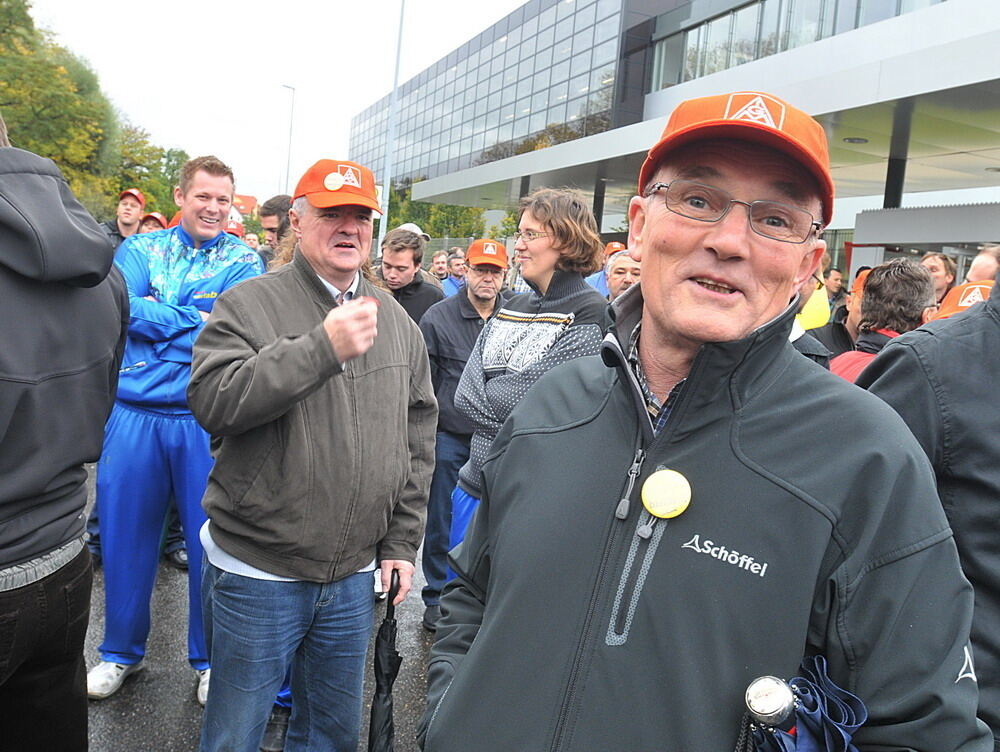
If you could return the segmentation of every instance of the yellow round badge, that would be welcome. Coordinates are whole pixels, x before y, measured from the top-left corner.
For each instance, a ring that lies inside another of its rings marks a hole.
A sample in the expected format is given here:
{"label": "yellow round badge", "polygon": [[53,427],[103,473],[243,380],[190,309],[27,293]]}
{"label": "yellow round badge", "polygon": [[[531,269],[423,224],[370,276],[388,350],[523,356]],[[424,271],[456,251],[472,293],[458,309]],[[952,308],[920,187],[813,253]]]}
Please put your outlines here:
{"label": "yellow round badge", "polygon": [[345,183],[345,177],[338,172],[334,172],[327,175],[324,180],[324,186],[327,190],[334,191],[339,190]]}
{"label": "yellow round badge", "polygon": [[687,479],[679,472],[667,469],[662,469],[654,472],[644,482],[641,492],[641,499],[646,510],[655,517],[667,519],[677,517],[687,509],[691,500],[691,486]]}

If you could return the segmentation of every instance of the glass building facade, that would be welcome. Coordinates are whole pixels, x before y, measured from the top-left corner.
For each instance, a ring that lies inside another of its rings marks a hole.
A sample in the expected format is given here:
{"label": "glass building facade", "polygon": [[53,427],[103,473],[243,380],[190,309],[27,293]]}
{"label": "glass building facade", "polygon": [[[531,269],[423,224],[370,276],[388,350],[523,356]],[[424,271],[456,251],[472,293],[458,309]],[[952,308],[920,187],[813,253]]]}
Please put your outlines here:
{"label": "glass building facade", "polygon": [[650,91],[654,91],[826,38],[840,33],[939,3],[945,0],[758,0],[748,3],[735,3],[727,12],[700,20],[699,5],[709,12],[719,6],[711,0],[691,0],[657,18],[654,40]]}
{"label": "glass building facade", "polygon": [[[394,182],[429,178],[610,129],[622,27],[622,0],[532,0],[398,88]],[[351,119],[350,159],[380,168],[387,138],[390,99],[387,95]]]}

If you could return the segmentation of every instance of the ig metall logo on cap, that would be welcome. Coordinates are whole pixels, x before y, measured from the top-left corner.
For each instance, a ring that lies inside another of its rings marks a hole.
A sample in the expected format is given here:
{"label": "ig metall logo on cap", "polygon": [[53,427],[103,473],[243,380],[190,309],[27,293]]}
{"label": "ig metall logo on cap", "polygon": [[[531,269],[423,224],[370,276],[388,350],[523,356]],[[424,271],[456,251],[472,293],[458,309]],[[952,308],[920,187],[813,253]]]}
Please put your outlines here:
{"label": "ig metall logo on cap", "polygon": [[355,166],[339,164],[336,172],[329,173],[324,180],[324,186],[327,190],[334,191],[339,190],[346,185],[361,189],[361,177],[360,172]]}
{"label": "ig metall logo on cap", "polygon": [[487,255],[497,255],[497,250],[495,244],[490,243],[486,243],[483,247],[483,253]]}
{"label": "ig metall logo on cap", "polygon": [[769,96],[752,92],[738,92],[730,95],[728,100],[724,119],[741,120],[759,123],[780,130],[782,129],[785,116],[785,107],[783,103]]}

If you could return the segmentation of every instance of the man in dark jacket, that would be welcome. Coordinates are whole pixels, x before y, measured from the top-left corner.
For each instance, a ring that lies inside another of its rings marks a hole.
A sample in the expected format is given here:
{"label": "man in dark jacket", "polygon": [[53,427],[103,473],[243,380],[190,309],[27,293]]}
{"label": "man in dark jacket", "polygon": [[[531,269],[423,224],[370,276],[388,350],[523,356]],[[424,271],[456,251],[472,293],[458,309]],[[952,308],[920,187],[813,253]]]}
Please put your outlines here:
{"label": "man in dark jacket", "polygon": [[120,194],[116,210],[116,218],[103,223],[101,227],[116,249],[126,238],[138,233],[146,202],[145,196],[136,187],[123,190]]}
{"label": "man in dark jacket", "polygon": [[[987,727],[975,718],[979,687],[966,668],[972,600],[925,456],[897,416],[877,400],[805,361],[788,342],[798,287],[815,271],[825,246],[818,233],[831,220],[833,193],[824,128],[806,114],[770,94],[741,92],[681,102],[641,168],[639,190],[629,205],[629,248],[642,262],[642,282],[615,302],[616,322],[598,357],[578,358],[545,374],[508,417],[481,470],[483,500],[461,548],[451,556],[457,579],[445,589],[428,675],[429,706],[422,729],[426,752],[476,750],[677,750],[707,752],[735,748],[749,683],[762,676],[794,677],[805,657],[825,656],[831,680],[862,698],[869,718],[853,739],[859,751],[986,752],[992,747]],[[816,415],[829,416],[831,433],[853,437],[827,462],[812,438]]]}
{"label": "man in dark jacket", "polygon": [[[98,460],[105,423],[113,403],[128,321],[128,300],[121,274],[112,266],[113,249],[99,226],[73,196],[57,167],[49,160],[16,148],[0,148],[0,331],[0,718],[0,747],[15,750],[81,750],[87,747],[87,703],[83,646],[88,622],[92,572],[89,554],[83,542],[87,474],[84,464]],[[0,147],[6,145],[0,119]]]}
{"label": "man in dark jacket", "polygon": [[976,604],[971,634],[975,665],[969,657],[969,667],[980,681],[979,716],[992,727],[996,750],[1000,750],[1000,563],[997,547],[1000,530],[1000,411],[996,407],[996,369],[1000,359],[1000,295],[994,292],[987,301],[947,320],[935,320],[889,343],[855,382],[887,401],[903,418],[934,467],[939,493],[955,537],[964,572],[974,587]]}
{"label": "man in dark jacket", "polygon": [[426,281],[421,271],[421,266],[425,242],[421,236],[411,230],[400,227],[387,233],[382,243],[380,273],[391,293],[413,320],[418,324],[427,309],[444,298],[443,292],[435,285]]}
{"label": "man in dark jacket", "polygon": [[422,592],[425,608],[423,626],[432,632],[436,627],[440,593],[447,579],[447,558],[451,517],[451,496],[458,480],[459,471],[469,458],[471,437],[475,427],[455,406],[454,398],[464,368],[486,322],[495,312],[502,301],[500,293],[508,262],[505,246],[493,240],[481,239],[471,243],[466,257],[468,265],[466,276],[467,283],[461,292],[430,307],[419,323],[428,349],[432,381],[439,406],[439,417],[435,448],[435,466],[429,497],[422,561],[426,585]]}

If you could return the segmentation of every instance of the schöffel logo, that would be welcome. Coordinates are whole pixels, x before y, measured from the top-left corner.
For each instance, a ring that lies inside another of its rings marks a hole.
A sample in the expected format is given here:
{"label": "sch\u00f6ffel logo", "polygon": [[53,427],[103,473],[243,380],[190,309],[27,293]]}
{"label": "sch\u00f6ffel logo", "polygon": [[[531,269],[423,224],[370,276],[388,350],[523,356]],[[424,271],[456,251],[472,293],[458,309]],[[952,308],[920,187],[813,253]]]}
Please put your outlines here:
{"label": "sch\u00f6ffel logo", "polygon": [[718,545],[713,541],[708,539],[702,542],[699,534],[695,534],[689,541],[682,545],[682,548],[690,549],[698,553],[704,554],[723,562],[737,567],[762,578],[765,576],[769,564],[755,561],[754,557],[728,549],[724,546]]}

